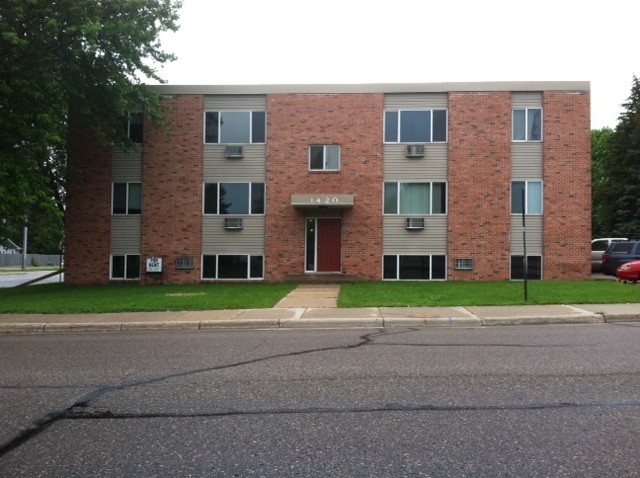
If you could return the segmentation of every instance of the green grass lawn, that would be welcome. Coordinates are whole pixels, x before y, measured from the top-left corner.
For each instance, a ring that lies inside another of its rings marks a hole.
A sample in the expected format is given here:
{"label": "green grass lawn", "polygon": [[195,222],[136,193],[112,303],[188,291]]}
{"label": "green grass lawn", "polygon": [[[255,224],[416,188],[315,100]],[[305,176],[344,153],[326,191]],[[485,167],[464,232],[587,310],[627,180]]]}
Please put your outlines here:
{"label": "green grass lawn", "polygon": [[[291,284],[218,284],[180,286],[174,285],[152,286],[127,285],[89,286],[72,286],[61,284],[52,284],[15,288],[0,289],[0,313],[106,313],[110,312],[202,310],[271,308],[295,286]],[[539,304],[640,303],[640,286],[622,284],[612,280],[588,280],[584,281],[529,281],[528,286],[529,301],[524,302],[524,288],[522,282],[363,282],[342,285],[338,306],[343,308],[356,307],[451,306]]]}
{"label": "green grass lawn", "polygon": [[142,286],[138,285],[76,286],[60,284],[47,284],[25,287],[0,289],[0,313],[98,313],[140,311],[218,310],[225,309],[270,308],[295,287],[291,284],[234,284]]}
{"label": "green grass lawn", "polygon": [[588,280],[584,281],[528,281],[528,301],[524,302],[524,283],[507,281],[503,282],[375,282],[369,283],[363,282],[342,286],[339,302],[340,307],[365,307],[444,306],[501,305],[536,304],[567,304],[630,303],[640,302],[640,286],[629,285],[610,280]]}

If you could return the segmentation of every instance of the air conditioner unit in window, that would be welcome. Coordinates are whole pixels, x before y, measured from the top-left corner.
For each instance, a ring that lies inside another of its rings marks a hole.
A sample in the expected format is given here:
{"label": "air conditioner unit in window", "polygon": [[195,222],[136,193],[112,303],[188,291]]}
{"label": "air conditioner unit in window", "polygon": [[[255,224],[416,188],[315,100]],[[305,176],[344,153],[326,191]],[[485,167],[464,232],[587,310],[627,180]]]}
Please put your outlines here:
{"label": "air conditioner unit in window", "polygon": [[229,159],[238,159],[243,157],[243,146],[227,146],[226,149],[225,153],[225,157]]}
{"label": "air conditioner unit in window", "polygon": [[413,230],[425,229],[424,228],[424,218],[413,217],[410,217],[406,218],[406,229]]}
{"label": "air conditioner unit in window", "polygon": [[408,144],[410,145],[406,145],[406,157],[413,158],[420,158],[424,157],[425,152],[424,145],[418,144]]}
{"label": "air conditioner unit in window", "polygon": [[225,218],[224,223],[224,228],[228,230],[239,230],[243,229],[243,222],[242,218]]}

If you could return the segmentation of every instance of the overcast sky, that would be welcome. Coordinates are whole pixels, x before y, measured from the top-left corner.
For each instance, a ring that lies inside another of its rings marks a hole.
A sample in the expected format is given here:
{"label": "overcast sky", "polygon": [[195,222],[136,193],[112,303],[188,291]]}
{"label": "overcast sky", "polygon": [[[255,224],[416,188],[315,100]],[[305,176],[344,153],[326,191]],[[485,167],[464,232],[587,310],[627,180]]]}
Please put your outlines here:
{"label": "overcast sky", "polygon": [[579,0],[539,0],[535,1],[503,0],[324,0],[320,2],[304,0],[183,0],[179,32],[164,34],[161,38],[163,49],[178,55],[178,60],[163,67],[159,75],[170,84],[274,84],[407,83],[486,81],[591,81],[591,129],[616,126],[622,107],[630,94],[633,75],[640,75],[640,50],[636,25],[640,14],[640,0],[613,0],[606,2]]}

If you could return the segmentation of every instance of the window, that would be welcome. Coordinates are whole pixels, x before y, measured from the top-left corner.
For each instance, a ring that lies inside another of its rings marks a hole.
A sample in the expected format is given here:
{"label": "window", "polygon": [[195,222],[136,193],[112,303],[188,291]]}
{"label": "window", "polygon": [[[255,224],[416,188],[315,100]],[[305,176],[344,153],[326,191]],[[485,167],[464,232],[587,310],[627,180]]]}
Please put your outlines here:
{"label": "window", "polygon": [[239,255],[203,255],[202,274],[202,279],[263,279],[263,256]]}
{"label": "window", "polygon": [[204,188],[204,214],[229,214],[233,215],[250,214],[264,214],[265,190],[264,183],[205,183]]}
{"label": "window", "polygon": [[224,144],[236,144],[265,143],[266,127],[266,113],[263,111],[207,111],[205,114],[205,143]]}
{"label": "window", "polygon": [[127,255],[113,255],[111,258],[111,279],[135,280],[140,278],[140,255],[134,254]]}
{"label": "window", "polygon": [[[527,278],[530,279],[538,280],[542,279],[542,256],[527,256]],[[524,264],[523,257],[521,254],[520,256],[511,256],[511,280],[524,280]]]}
{"label": "window", "polygon": [[385,255],[383,259],[383,279],[390,280],[442,280],[446,279],[446,256],[442,255]]}
{"label": "window", "polygon": [[446,183],[430,183],[384,182],[384,214],[392,214],[413,215],[446,214],[446,198],[447,192]]}
{"label": "window", "polygon": [[523,109],[513,109],[512,128],[512,141],[542,141],[542,108],[525,108]]}
{"label": "window", "polygon": [[112,196],[112,212],[114,215],[121,214],[141,214],[142,206],[142,183],[113,183]]}
{"label": "window", "polygon": [[[525,214],[530,215],[541,215],[543,207],[542,186],[542,181],[514,181],[512,184],[512,205],[511,210],[512,214],[523,214],[523,203],[525,206]],[[523,201],[523,194],[524,196],[524,204]]]}
{"label": "window", "polygon": [[408,110],[386,111],[385,116],[384,139],[385,143],[412,143],[447,142],[447,110],[428,110]]}
{"label": "window", "polygon": [[313,171],[338,171],[340,168],[340,145],[311,145],[309,152],[309,169]]}
{"label": "window", "polygon": [[455,268],[458,270],[473,270],[473,259],[469,258],[461,258],[463,259],[458,258],[460,259],[455,259]]}
{"label": "window", "polygon": [[130,113],[125,124],[125,131],[127,136],[132,142],[137,143],[143,143],[143,113],[139,112],[140,113]]}

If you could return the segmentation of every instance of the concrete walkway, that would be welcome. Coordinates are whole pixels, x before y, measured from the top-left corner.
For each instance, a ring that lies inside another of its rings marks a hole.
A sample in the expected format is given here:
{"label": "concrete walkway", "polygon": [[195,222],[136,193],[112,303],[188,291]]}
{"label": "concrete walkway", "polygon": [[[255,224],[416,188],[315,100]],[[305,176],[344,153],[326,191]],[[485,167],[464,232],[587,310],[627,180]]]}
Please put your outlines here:
{"label": "concrete walkway", "polygon": [[336,284],[306,284],[299,285],[273,307],[278,308],[306,308],[310,307],[317,308],[333,308],[337,307],[337,301],[340,290],[340,286]]}

